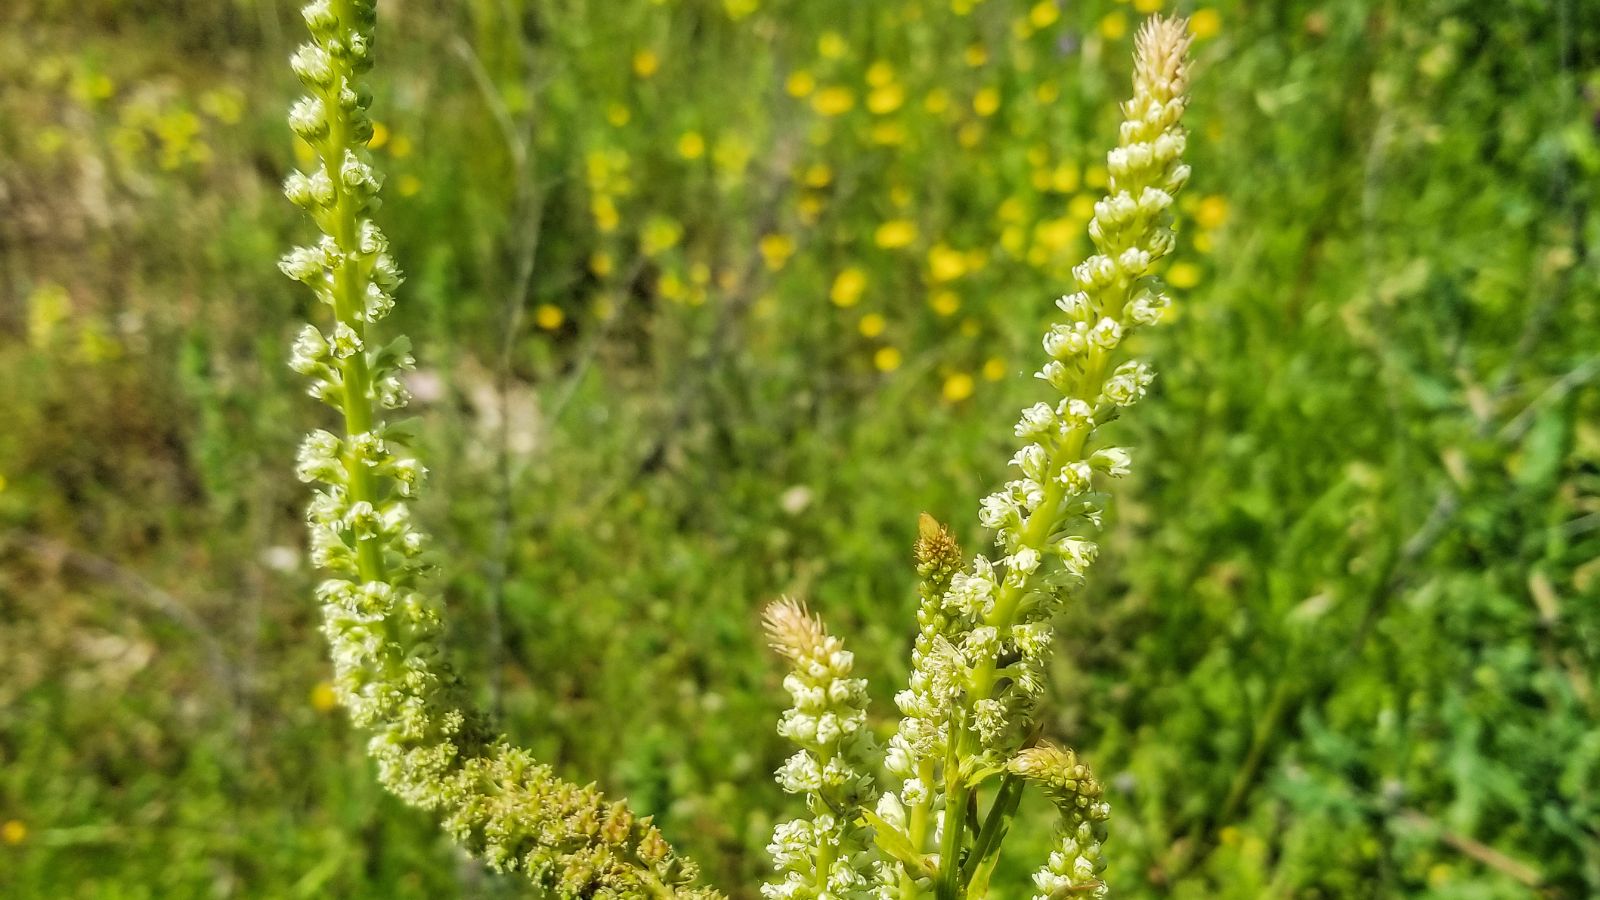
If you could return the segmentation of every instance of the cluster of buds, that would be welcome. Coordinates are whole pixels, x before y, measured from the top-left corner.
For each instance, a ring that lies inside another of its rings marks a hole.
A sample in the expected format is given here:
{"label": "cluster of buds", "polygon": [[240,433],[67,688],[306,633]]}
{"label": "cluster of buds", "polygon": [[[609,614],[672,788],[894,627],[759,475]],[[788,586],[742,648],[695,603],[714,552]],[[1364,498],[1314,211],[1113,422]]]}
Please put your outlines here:
{"label": "cluster of buds", "polygon": [[837,900],[869,896],[876,879],[858,809],[871,795],[873,782],[870,770],[875,753],[866,725],[866,681],[851,677],[854,656],[800,603],[785,598],[768,606],[763,621],[771,645],[790,661],[793,670],[783,680],[794,704],[781,717],[778,733],[799,747],[777,772],[777,780],[787,793],[804,796],[809,816],[779,823],[768,849],[775,859],[776,878],[761,888],[765,897],[784,900]]}
{"label": "cluster of buds", "polygon": [[313,560],[331,576],[317,590],[335,669],[335,692],[358,726],[372,733],[368,746],[383,784],[407,803],[440,813],[449,832],[496,870],[521,872],[547,894],[562,897],[716,897],[714,892],[694,888],[695,868],[674,854],[653,824],[592,788],[570,784],[504,740],[491,738],[481,718],[470,710],[440,650],[441,605],[428,585],[424,535],[413,524],[409,504],[422,486],[425,469],[412,452],[413,436],[404,426],[383,422],[382,412],[407,406],[403,374],[414,365],[405,337],[376,342],[371,331],[391,311],[401,275],[375,222],[381,180],[368,156],[370,94],[357,78],[371,67],[376,0],[313,0],[302,12],[313,39],[293,54],[292,65],[309,94],[294,104],[288,120],[293,131],[315,150],[321,166],[289,175],[283,188],[288,199],[310,215],[324,235],[317,243],[287,253],[279,267],[332,309],[328,330],[307,324],[294,342],[290,366],[310,379],[310,394],[343,413],[343,433],[314,430],[301,446],[296,474],[319,485],[308,513]]}
{"label": "cluster of buds", "polygon": [[1104,898],[1108,892],[1101,876],[1105,864],[1100,851],[1106,834],[1109,806],[1103,799],[1103,788],[1072,750],[1042,744],[1022,751],[1007,765],[1011,773],[1039,786],[1055,804],[1060,815],[1057,846],[1051,853],[1046,865],[1033,875],[1037,890],[1033,900],[1050,900],[1061,897],[1081,897]]}

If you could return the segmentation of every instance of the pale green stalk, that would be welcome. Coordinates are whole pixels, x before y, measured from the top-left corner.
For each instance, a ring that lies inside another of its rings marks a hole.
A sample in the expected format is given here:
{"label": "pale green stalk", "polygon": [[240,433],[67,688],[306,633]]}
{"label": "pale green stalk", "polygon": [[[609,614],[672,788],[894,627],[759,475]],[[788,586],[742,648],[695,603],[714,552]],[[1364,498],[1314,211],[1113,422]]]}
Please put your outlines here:
{"label": "pale green stalk", "polygon": [[[902,898],[930,889],[941,900],[983,896],[1025,772],[1011,768],[1034,723],[1052,636],[1049,622],[1066,595],[1078,588],[1099,550],[1090,537],[1098,528],[1106,497],[1095,489],[1100,479],[1127,474],[1130,459],[1125,449],[1092,444],[1097,429],[1143,397],[1153,376],[1145,363],[1121,360],[1120,345],[1134,329],[1159,323],[1170,300],[1152,267],[1174,247],[1171,204],[1190,173],[1181,160],[1186,138],[1178,123],[1187,102],[1185,22],[1155,17],[1138,34],[1133,98],[1127,104],[1118,147],[1108,155],[1109,195],[1097,204],[1089,232],[1098,252],[1073,270],[1078,290],[1057,302],[1066,320],[1052,327],[1043,342],[1049,360],[1038,376],[1060,392],[1059,403],[1038,403],[1024,411],[1015,433],[1026,442],[1012,460],[1022,476],[984,500],[980,516],[1004,554],[995,560],[980,555],[937,596],[924,593],[910,687],[896,698],[904,716],[889,749],[890,770],[903,780],[899,800],[915,812],[941,809],[934,874],[925,880],[903,862],[896,879]],[[968,834],[965,813],[979,789],[999,780],[978,834]],[[1074,847],[1087,848],[1088,834],[1103,828],[1102,807],[1095,806],[1095,816],[1072,823]],[[1105,886],[1079,866],[1070,872],[1073,890],[1100,895]],[[908,824],[904,834],[887,838],[923,852],[925,835]],[[1098,837],[1080,858],[1098,867]],[[935,766],[940,790],[933,796],[928,775]]]}
{"label": "pale green stalk", "polygon": [[323,483],[308,511],[314,560],[331,575],[317,588],[336,671],[335,691],[357,725],[373,732],[368,746],[384,785],[413,806],[435,811],[456,839],[498,871],[520,871],[542,890],[560,897],[715,897],[715,892],[694,888],[695,868],[674,854],[648,819],[634,816],[622,802],[609,802],[593,788],[573,785],[487,729],[440,657],[440,601],[427,582],[423,534],[411,525],[409,505],[426,471],[411,454],[407,430],[384,420],[381,410],[400,410],[409,400],[401,376],[413,363],[403,336],[378,346],[373,330],[389,311],[401,277],[373,220],[380,181],[365,150],[373,129],[366,113],[371,98],[358,77],[371,66],[375,0],[314,0],[302,11],[314,40],[298,50],[291,63],[310,93],[291,110],[290,127],[316,151],[321,165],[310,173],[291,173],[284,193],[314,219],[324,235],[318,245],[294,249],[280,264],[287,275],[308,285],[332,313],[329,333],[307,324],[296,341],[291,366],[312,379],[311,393],[341,411],[344,432],[313,431],[301,448],[298,471],[303,480]]}

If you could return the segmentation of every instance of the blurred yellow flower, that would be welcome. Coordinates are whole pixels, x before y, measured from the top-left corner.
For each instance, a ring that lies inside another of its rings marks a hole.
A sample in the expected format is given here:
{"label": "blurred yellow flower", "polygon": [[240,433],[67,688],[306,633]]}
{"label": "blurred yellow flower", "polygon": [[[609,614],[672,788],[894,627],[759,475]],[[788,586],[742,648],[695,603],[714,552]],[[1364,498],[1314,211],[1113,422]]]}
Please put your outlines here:
{"label": "blurred yellow flower", "polygon": [[942,317],[947,317],[953,315],[959,310],[961,303],[959,296],[954,291],[944,290],[936,293],[931,297],[930,304],[935,312]]}
{"label": "blurred yellow flower", "polygon": [[794,98],[803,98],[810,95],[815,89],[816,85],[815,77],[807,70],[796,70],[787,77],[785,84],[786,91]]}
{"label": "blurred yellow flower", "polygon": [[1086,222],[1094,216],[1096,199],[1092,194],[1078,194],[1073,197],[1068,206],[1068,216]]}
{"label": "blurred yellow flower", "polygon": [[4,822],[0,827],[0,840],[9,845],[19,845],[26,839],[28,832],[26,825],[19,820],[12,819]]}
{"label": "blurred yellow flower", "polygon": [[889,83],[874,88],[869,94],[867,100],[867,107],[873,113],[879,115],[887,115],[897,110],[903,105],[905,98],[905,91],[899,84]]}
{"label": "blurred yellow flower", "polygon": [[816,94],[812,101],[813,109],[818,113],[825,116],[837,116],[847,112],[853,108],[855,101],[853,93],[846,87],[840,86],[832,86],[823,89]]}
{"label": "blurred yellow flower", "polygon": [[957,372],[946,377],[942,385],[941,394],[945,401],[951,403],[958,403],[971,397],[974,392],[975,384],[973,377],[969,373]]}
{"label": "blurred yellow flower", "polygon": [[391,141],[390,150],[390,156],[395,159],[404,159],[411,156],[414,148],[413,143],[410,138],[403,134],[394,136]]}
{"label": "blurred yellow flower", "polygon": [[639,78],[646,79],[650,78],[659,71],[660,63],[659,57],[650,49],[641,49],[634,54],[632,62],[633,71]]}
{"label": "blurred yellow flower", "polygon": [[1087,167],[1083,174],[1084,181],[1089,187],[1098,188],[1105,188],[1108,184],[1108,170],[1103,164],[1094,164]]}
{"label": "blurred yellow flower", "polygon": [[422,183],[418,177],[412,174],[404,174],[396,181],[396,189],[399,195],[403,197],[411,197],[416,195],[421,191]]}
{"label": "blurred yellow flower", "polygon": [[602,195],[595,196],[591,204],[591,210],[598,229],[602,232],[612,232],[617,228],[620,222],[620,215],[612,198],[608,195]]}
{"label": "blurred yellow flower", "polygon": [[1128,18],[1122,11],[1116,10],[1103,17],[1099,23],[1098,30],[1101,36],[1108,40],[1119,40],[1126,35],[1128,27]]}
{"label": "blurred yellow flower", "polygon": [[885,331],[887,323],[883,315],[876,313],[869,313],[861,318],[858,324],[858,329],[861,335],[868,338],[874,338],[880,335]]}
{"label": "blurred yellow flower", "polygon": [[681,224],[672,219],[661,216],[652,216],[645,225],[641,238],[641,248],[646,255],[653,257],[677,245],[682,236],[683,229]]}
{"label": "blurred yellow flower", "polygon": [[873,87],[884,87],[894,82],[894,72],[892,66],[885,61],[880,60],[873,62],[866,72],[866,82]]}
{"label": "blurred yellow flower", "polygon": [[793,253],[795,248],[793,240],[785,234],[767,234],[761,238],[758,245],[759,250],[768,269],[775,272],[782,269]]}
{"label": "blurred yellow flower", "polygon": [[924,100],[924,107],[927,112],[937,115],[946,111],[949,106],[949,93],[941,88],[935,88],[928,93]]}
{"label": "blurred yellow flower", "polygon": [[1060,10],[1055,0],[1040,0],[1029,12],[1029,22],[1034,29],[1043,29],[1055,23],[1060,18]]}
{"label": "blurred yellow flower", "polygon": [[875,145],[884,146],[897,146],[904,143],[909,135],[904,125],[898,121],[885,121],[874,124],[870,134],[870,139]]}
{"label": "blurred yellow flower", "polygon": [[557,330],[565,320],[565,315],[559,307],[553,304],[546,303],[538,306],[535,311],[535,322],[539,328],[549,331]]}
{"label": "blurred yellow flower", "polygon": [[588,263],[590,271],[597,276],[603,278],[610,276],[614,270],[614,258],[606,251],[596,251],[591,256]]}
{"label": "blurred yellow flower", "polygon": [[1055,79],[1046,79],[1038,84],[1035,89],[1035,98],[1042,105],[1052,104],[1060,98],[1060,83]]}
{"label": "blurred yellow flower", "polygon": [[989,381],[997,381],[1003,378],[1006,374],[1006,364],[1001,358],[990,358],[985,363],[982,369],[982,374],[985,379]]}
{"label": "blurred yellow flower", "polygon": [[797,210],[802,223],[809,225],[815,224],[820,217],[825,205],[823,200],[820,196],[813,194],[808,194],[801,198],[797,204]]}
{"label": "blurred yellow flower", "polygon": [[372,135],[367,145],[370,150],[376,150],[380,149],[388,143],[390,136],[390,131],[384,123],[376,121],[372,121]]}
{"label": "blurred yellow flower", "polygon": [[936,282],[949,282],[962,277],[967,271],[966,255],[942,242],[930,249],[928,256],[929,270],[932,280]]}
{"label": "blurred yellow flower", "polygon": [[1173,264],[1167,272],[1166,277],[1167,282],[1174,287],[1182,289],[1192,288],[1200,282],[1200,269],[1193,263],[1182,261]]}
{"label": "blurred yellow flower", "polygon": [[953,13],[959,16],[969,15],[975,7],[977,0],[951,0],[950,6]]}
{"label": "blurred yellow flower", "polygon": [[1204,254],[1210,254],[1214,248],[1214,241],[1211,235],[1205,232],[1201,232],[1194,235],[1192,239],[1192,245],[1197,252]]}
{"label": "blurred yellow flower", "polygon": [[848,45],[842,35],[832,31],[826,31],[818,39],[818,54],[826,59],[840,59],[848,52]]}
{"label": "blurred yellow flower", "polygon": [[682,134],[678,139],[677,148],[679,155],[688,160],[700,159],[705,153],[706,143],[703,135],[696,131],[690,131]]}
{"label": "blurred yellow flower", "polygon": [[689,271],[691,282],[698,286],[704,286],[710,283],[711,279],[711,270],[709,265],[703,261],[696,261],[690,267]]}
{"label": "blurred yellow flower", "polygon": [[1221,22],[1220,15],[1216,9],[1210,8],[1203,8],[1194,12],[1189,18],[1189,29],[1196,39],[1203,40],[1212,38],[1220,34]]}
{"label": "blurred yellow flower", "polygon": [[309,696],[309,702],[313,709],[320,713],[328,713],[337,707],[337,696],[332,685],[328,682],[323,681],[317,683],[312,689]]}
{"label": "blurred yellow flower", "polygon": [[983,135],[983,127],[975,122],[967,122],[957,131],[957,140],[960,146],[969,149],[976,147],[981,142]]}
{"label": "blurred yellow flower", "polygon": [[606,115],[609,123],[615,127],[621,127],[627,124],[631,118],[631,112],[628,107],[620,103],[613,102],[608,106]]}
{"label": "blurred yellow flower", "polygon": [[1040,222],[1035,226],[1034,239],[1036,245],[1052,254],[1060,253],[1070,247],[1079,234],[1082,227],[1080,220],[1070,215]]}
{"label": "blurred yellow flower", "polygon": [[906,247],[916,240],[918,232],[915,223],[909,220],[899,219],[883,223],[876,230],[874,237],[875,242],[879,247],[887,249],[896,249]]}
{"label": "blurred yellow flower", "polygon": [[1001,98],[998,89],[992,86],[986,86],[976,93],[973,100],[973,109],[979,115],[984,117],[991,116],[997,112],[1001,103]]}
{"label": "blurred yellow flower", "polygon": [[807,186],[813,188],[823,188],[830,184],[833,178],[833,172],[827,164],[819,162],[809,165],[804,174],[804,181]]}
{"label": "blurred yellow flower", "polygon": [[759,7],[759,0],[724,0],[724,9],[731,20],[737,21],[748,16],[756,11]]}
{"label": "blurred yellow flower", "polygon": [[873,357],[873,365],[881,372],[888,373],[897,370],[902,364],[902,352],[893,346],[886,346],[877,350]]}
{"label": "blurred yellow flower", "polygon": [[1133,0],[1133,5],[1135,10],[1143,14],[1148,14],[1157,12],[1163,7],[1163,0]]}
{"label": "blurred yellow flower", "polygon": [[897,207],[903,208],[909,206],[913,198],[912,193],[908,187],[903,184],[896,184],[890,190],[890,200]]}
{"label": "blurred yellow flower", "polygon": [[679,275],[674,272],[665,272],[657,279],[657,289],[663,297],[675,301],[684,301],[688,295],[687,288]]}
{"label": "blurred yellow flower", "polygon": [[1006,198],[999,206],[997,210],[997,219],[1002,222],[1019,222],[1026,213],[1026,207],[1022,198],[1013,195]]}
{"label": "blurred yellow flower", "polygon": [[1069,193],[1078,189],[1080,182],[1080,175],[1078,167],[1073,162],[1063,162],[1054,169],[1051,179],[1051,185],[1054,190],[1061,193]]}
{"label": "blurred yellow flower", "polygon": [[983,66],[987,62],[989,57],[987,49],[981,44],[972,44],[967,47],[964,53],[964,58],[967,65],[974,68]]}
{"label": "blurred yellow flower", "polygon": [[1218,228],[1226,222],[1229,209],[1226,199],[1219,195],[1209,195],[1201,200],[1195,212],[1195,218],[1198,225],[1203,229],[1212,230]]}
{"label": "blurred yellow flower", "polygon": [[858,303],[866,287],[866,276],[859,268],[851,267],[842,271],[836,276],[830,291],[830,299],[837,307],[848,308]]}

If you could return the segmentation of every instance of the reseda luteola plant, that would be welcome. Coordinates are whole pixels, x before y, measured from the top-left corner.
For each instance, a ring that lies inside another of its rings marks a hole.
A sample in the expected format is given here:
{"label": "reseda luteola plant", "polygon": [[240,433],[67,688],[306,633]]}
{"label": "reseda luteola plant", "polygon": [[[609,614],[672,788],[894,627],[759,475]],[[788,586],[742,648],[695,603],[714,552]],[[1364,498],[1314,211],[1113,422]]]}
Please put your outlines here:
{"label": "reseda luteola plant", "polygon": [[[1159,322],[1170,300],[1150,270],[1174,245],[1169,208],[1189,173],[1182,163],[1187,41],[1183,20],[1155,18],[1138,35],[1134,89],[1117,148],[1108,155],[1110,196],[1098,203],[1089,231],[1098,251],[1074,270],[1078,290],[1057,302],[1066,318],[1046,334],[1043,378],[1062,398],[1025,409],[1016,429],[1020,476],[983,502],[979,516],[1001,552],[966,562],[949,531],[925,515],[915,549],[921,598],[910,685],[895,698],[903,717],[884,750],[874,745],[868,724],[865,681],[852,676],[853,657],[802,604],[782,600],[767,610],[769,640],[794,666],[784,683],[795,702],[778,727],[799,749],[777,773],[784,790],[804,797],[807,815],[777,826],[771,846],[778,873],[762,892],[772,898],[982,897],[1026,785],[1038,787],[1061,811],[1058,846],[1035,876],[1038,898],[1105,895],[1101,850],[1108,810],[1098,783],[1073,752],[1038,740],[1035,723],[1051,641],[1051,616],[1084,580],[1105,500],[1096,478],[1127,474],[1130,456],[1122,448],[1093,445],[1095,430],[1143,397],[1153,375],[1143,362],[1120,360],[1117,348],[1132,330]],[[280,267],[331,309],[327,328],[307,324],[294,344],[291,366],[311,380],[310,393],[342,413],[341,431],[314,430],[301,447],[297,474],[320,485],[308,510],[313,561],[330,575],[318,588],[340,701],[364,730],[382,783],[404,801],[439,815],[452,836],[498,871],[519,871],[546,892],[565,897],[717,897],[651,823],[593,789],[572,784],[489,730],[440,656],[441,605],[426,575],[425,540],[408,511],[425,475],[406,425],[384,418],[409,403],[402,375],[414,363],[403,335],[380,341],[376,327],[390,312],[401,276],[373,217],[381,180],[368,159],[370,95],[359,78],[371,67],[377,0],[314,0],[302,10],[313,39],[294,54],[291,65],[310,93],[290,110],[290,128],[316,151],[320,165],[288,176],[284,193],[317,223],[323,238],[284,257]],[[893,776],[893,791],[877,786],[880,769]]]}

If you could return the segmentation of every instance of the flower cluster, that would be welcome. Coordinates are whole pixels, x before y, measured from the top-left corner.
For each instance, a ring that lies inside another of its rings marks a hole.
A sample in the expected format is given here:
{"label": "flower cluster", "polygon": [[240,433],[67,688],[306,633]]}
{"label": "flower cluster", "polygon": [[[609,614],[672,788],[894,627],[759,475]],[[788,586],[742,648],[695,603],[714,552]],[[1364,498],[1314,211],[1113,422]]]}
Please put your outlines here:
{"label": "flower cluster", "polygon": [[871,795],[872,777],[869,771],[874,752],[866,724],[866,681],[851,677],[854,656],[801,604],[785,598],[768,606],[763,621],[772,646],[792,662],[792,670],[783,681],[794,702],[782,717],[777,731],[800,747],[777,772],[777,780],[786,792],[804,796],[810,816],[777,824],[770,847],[777,869],[777,879],[762,887],[763,896],[788,900],[836,900],[869,896],[875,881],[858,807]]}
{"label": "flower cluster", "polygon": [[291,108],[290,128],[318,154],[319,168],[290,175],[283,188],[288,199],[309,213],[324,235],[315,245],[294,249],[279,264],[286,275],[308,285],[333,314],[329,331],[307,324],[294,343],[290,366],[311,380],[310,393],[343,413],[343,434],[314,430],[300,448],[296,472],[304,481],[321,483],[308,512],[314,562],[331,575],[317,590],[335,668],[334,692],[358,726],[373,732],[368,746],[383,785],[412,805],[439,812],[451,834],[498,871],[520,870],[547,892],[564,897],[713,897],[715,893],[692,888],[696,870],[675,855],[651,823],[591,788],[567,783],[523,752],[490,735],[480,717],[464,703],[456,679],[441,659],[440,602],[427,586],[424,537],[412,521],[409,503],[421,486],[425,470],[411,452],[412,436],[403,426],[383,422],[377,410],[400,410],[410,400],[401,377],[413,363],[405,337],[378,343],[371,330],[391,311],[401,276],[374,221],[381,181],[365,151],[374,129],[366,112],[371,96],[357,78],[371,66],[376,0],[313,0],[302,12],[314,39],[294,53],[292,66],[309,93]]}
{"label": "flower cluster", "polygon": [[1049,900],[1062,896],[1104,898],[1109,891],[1100,876],[1105,864],[1100,851],[1106,835],[1109,806],[1103,799],[1103,788],[1072,750],[1042,744],[1022,751],[1007,765],[1010,772],[1043,788],[1044,792],[1056,805],[1060,814],[1059,845],[1050,855],[1047,865],[1034,875],[1037,892],[1033,900]]}
{"label": "flower cluster", "polygon": [[[1133,331],[1159,322],[1171,302],[1154,268],[1174,247],[1172,200],[1190,174],[1181,160],[1186,138],[1179,121],[1185,107],[1187,36],[1181,19],[1152,19],[1138,35],[1134,97],[1127,103],[1118,146],[1108,154],[1109,194],[1097,204],[1088,230],[1097,252],[1073,269],[1077,289],[1057,302],[1065,320],[1050,328],[1043,341],[1047,360],[1038,374],[1061,398],[1024,409],[1014,433],[1024,442],[1011,461],[1018,475],[981,503],[980,522],[994,532],[998,558],[981,557],[937,584],[925,580],[910,687],[896,698],[904,718],[889,751],[890,770],[902,780],[900,803],[921,804],[936,769],[948,795],[940,800],[948,808],[963,808],[972,789],[1013,758],[1032,726],[1051,644],[1050,622],[1064,596],[1081,584],[1099,549],[1090,536],[1099,526],[1106,498],[1097,488],[1103,479],[1128,474],[1131,455],[1122,447],[1093,445],[1097,429],[1143,397],[1154,375],[1144,362],[1119,359],[1119,349]],[[945,817],[940,840],[940,896],[954,895],[961,877],[955,871],[964,817]],[[917,847],[921,836],[905,835]]]}

